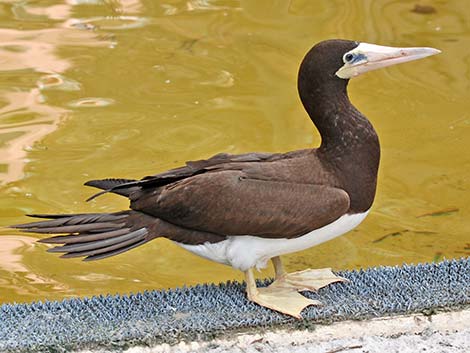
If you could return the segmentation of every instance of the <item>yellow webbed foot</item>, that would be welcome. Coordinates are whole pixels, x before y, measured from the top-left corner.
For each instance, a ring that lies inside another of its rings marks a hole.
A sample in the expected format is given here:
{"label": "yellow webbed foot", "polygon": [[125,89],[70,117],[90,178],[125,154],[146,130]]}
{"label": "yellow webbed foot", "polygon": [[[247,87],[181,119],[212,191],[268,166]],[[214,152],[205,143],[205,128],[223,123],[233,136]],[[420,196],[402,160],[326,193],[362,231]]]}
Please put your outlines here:
{"label": "yellow webbed foot", "polygon": [[267,287],[263,288],[257,288],[251,268],[245,272],[247,287],[247,293],[248,299],[260,305],[285,314],[301,319],[301,311],[306,307],[310,305],[321,305],[321,302],[304,297],[298,292],[306,290],[311,291],[315,291],[332,283],[339,282],[345,282],[347,280],[334,274],[330,268],[320,269],[311,269],[290,273],[285,272],[279,257],[274,257],[272,261],[274,265],[276,277],[275,281]]}
{"label": "yellow webbed foot", "polygon": [[274,283],[267,287],[261,288],[257,288],[256,285],[252,270],[251,269],[245,272],[247,287],[246,287],[248,299],[260,305],[271,309],[300,319],[302,318],[300,314],[304,308],[310,305],[317,305],[321,304],[320,302],[313,300],[307,298],[298,293],[297,289],[294,289],[287,286],[283,286],[275,285]]}
{"label": "yellow webbed foot", "polygon": [[298,291],[305,291],[303,290],[315,291],[332,283],[339,282],[346,282],[347,279],[338,276],[333,273],[330,268],[326,268],[322,269],[309,269],[301,271],[289,273],[285,273],[279,276],[271,285],[272,286],[294,289]]}
{"label": "yellow webbed foot", "polygon": [[303,296],[294,289],[271,286],[263,288],[256,288],[255,293],[248,293],[248,299],[260,305],[285,314],[301,319],[302,317],[300,313],[306,307],[310,305],[321,305],[319,301],[309,299]]}

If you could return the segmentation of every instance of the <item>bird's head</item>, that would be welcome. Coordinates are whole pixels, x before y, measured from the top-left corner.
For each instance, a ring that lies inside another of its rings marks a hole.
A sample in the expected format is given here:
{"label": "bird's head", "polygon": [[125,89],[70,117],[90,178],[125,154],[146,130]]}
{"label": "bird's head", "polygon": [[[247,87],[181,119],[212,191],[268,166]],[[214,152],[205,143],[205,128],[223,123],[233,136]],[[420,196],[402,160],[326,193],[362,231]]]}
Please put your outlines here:
{"label": "bird's head", "polygon": [[320,42],[313,47],[305,56],[300,67],[298,80],[300,95],[304,104],[315,96],[322,95],[322,93],[336,93],[345,91],[348,81],[352,78],[369,71],[401,63],[419,59],[440,53],[440,50],[426,47],[414,47],[406,48],[382,46],[378,45],[346,40],[333,39]]}
{"label": "bird's head", "polygon": [[300,67],[299,75],[323,77],[331,79],[338,78],[347,80],[369,71],[397,64],[419,59],[440,53],[441,51],[437,49],[426,47],[410,47],[408,48],[383,46],[372,44],[347,40],[332,39],[320,42],[313,47],[306,55]]}
{"label": "bird's head", "polygon": [[342,79],[349,79],[369,71],[397,64],[415,60],[440,53],[441,51],[437,49],[426,47],[411,47],[407,48],[383,46],[372,44],[355,42],[355,47],[343,53],[341,57],[341,65],[335,73],[336,76]]}
{"label": "bird's head", "polygon": [[[350,103],[347,93],[347,86],[350,79],[366,72],[380,68],[421,58],[440,53],[437,49],[424,47],[402,48],[390,47],[345,40],[336,39],[323,41],[317,44],[306,54],[299,69],[298,82],[299,96],[307,112],[322,136],[322,146],[327,145],[332,141],[346,141],[345,139],[341,140],[342,131],[350,131],[354,125],[360,130],[365,140],[367,136],[376,136],[371,125],[366,120],[364,116]],[[358,121],[362,121],[361,129]],[[360,134],[356,130],[356,135]]]}

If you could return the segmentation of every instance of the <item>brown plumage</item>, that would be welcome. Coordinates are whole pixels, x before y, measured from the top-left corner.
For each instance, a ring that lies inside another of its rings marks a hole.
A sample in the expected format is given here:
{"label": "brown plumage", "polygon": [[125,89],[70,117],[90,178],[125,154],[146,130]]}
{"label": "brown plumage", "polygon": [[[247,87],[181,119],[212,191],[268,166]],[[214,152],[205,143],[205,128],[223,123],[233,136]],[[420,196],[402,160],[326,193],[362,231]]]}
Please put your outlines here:
{"label": "brown plumage", "polygon": [[329,224],[346,214],[363,213],[369,209],[374,199],[380,152],[377,135],[368,120],[350,104],[346,90],[348,80],[336,77],[335,73],[342,64],[343,54],[357,46],[357,42],[335,40],[320,43],[307,54],[300,68],[298,82],[300,97],[306,109],[322,136],[322,143],[319,149],[308,149],[284,153],[252,153],[239,155],[219,154],[209,159],[189,162],[185,166],[139,180],[119,179],[93,180],[85,184],[105,190],[91,198],[108,191],[130,198],[130,210],[107,215],[36,215],[53,220],[13,226],[28,232],[68,235],[43,239],[43,243],[66,244],[49,251],[66,253],[65,257],[84,257],[88,260],[99,259],[126,251],[157,237],[164,237],[182,244],[194,245],[220,242],[230,236],[253,236],[273,239],[298,237]]}

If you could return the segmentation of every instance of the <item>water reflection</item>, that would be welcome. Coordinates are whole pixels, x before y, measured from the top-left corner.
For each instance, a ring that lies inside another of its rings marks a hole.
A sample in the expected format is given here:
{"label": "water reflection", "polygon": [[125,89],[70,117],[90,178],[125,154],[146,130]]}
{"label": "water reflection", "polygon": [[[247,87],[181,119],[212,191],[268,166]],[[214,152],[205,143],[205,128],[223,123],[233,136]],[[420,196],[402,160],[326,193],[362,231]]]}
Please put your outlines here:
{"label": "water reflection", "polygon": [[25,257],[30,257],[35,247],[36,238],[25,236],[8,236],[2,235],[0,245],[0,257],[2,260],[0,263],[0,283],[1,283],[0,295],[4,297],[5,293],[1,293],[4,291],[11,291],[18,296],[28,296],[32,294],[39,296],[44,296],[52,290],[54,291],[67,292],[67,286],[54,280],[54,279],[38,274],[25,264]]}
{"label": "water reflection", "polygon": [[0,101],[2,105],[0,109],[0,152],[1,159],[0,181],[5,183],[20,179],[23,175],[27,151],[38,141],[46,135],[55,130],[61,118],[66,115],[66,110],[59,107],[54,107],[43,103],[41,93],[38,88],[34,88],[29,91],[24,92],[18,91],[0,91]]}
{"label": "water reflection", "polygon": [[73,91],[80,91],[81,87],[80,83],[76,81],[59,74],[51,74],[49,75],[45,75],[39,78],[37,82],[38,88],[41,90],[52,90]]}
{"label": "water reflection", "polygon": [[23,256],[17,253],[21,248],[29,248],[33,247],[36,239],[34,237],[20,236],[2,236],[0,251],[0,258],[3,260],[0,264],[0,268],[3,270],[13,272],[29,272],[25,265],[23,263]]}
{"label": "water reflection", "polygon": [[[5,79],[1,81],[0,99],[0,182],[5,183],[20,179],[23,175],[27,152],[38,141],[56,129],[60,121],[67,116],[68,110],[49,103],[43,91],[48,90],[78,91],[81,87],[79,82],[67,78],[61,74],[70,69],[73,65],[71,60],[58,55],[60,49],[69,46],[106,47],[112,44],[95,33],[65,28],[52,28],[37,30],[26,30],[0,29],[0,36],[3,40],[0,44],[0,75]],[[70,14],[70,5],[62,5],[42,8],[35,7],[30,11],[20,12],[18,6],[14,12],[17,18],[30,17],[31,14],[38,15],[46,15],[53,19],[61,19]]]}

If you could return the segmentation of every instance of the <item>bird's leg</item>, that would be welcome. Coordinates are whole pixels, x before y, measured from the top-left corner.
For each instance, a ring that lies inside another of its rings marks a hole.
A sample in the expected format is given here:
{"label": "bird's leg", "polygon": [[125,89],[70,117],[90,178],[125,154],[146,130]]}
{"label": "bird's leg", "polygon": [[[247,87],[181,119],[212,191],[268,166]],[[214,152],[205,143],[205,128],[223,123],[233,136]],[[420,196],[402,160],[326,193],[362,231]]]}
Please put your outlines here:
{"label": "bird's leg", "polygon": [[276,280],[282,278],[286,273],[286,272],[281,261],[280,256],[276,256],[271,259],[271,260],[273,264],[275,272],[275,278]]}
{"label": "bird's leg", "polygon": [[316,305],[321,304],[317,301],[308,299],[298,293],[296,289],[285,287],[280,287],[271,285],[267,287],[257,288],[252,269],[245,271],[247,297],[250,300],[260,305],[271,309],[300,319],[302,318],[300,314],[304,308],[310,305]]}
{"label": "bird's leg", "polygon": [[331,268],[317,269],[309,269],[290,273],[286,273],[283,267],[280,257],[276,256],[271,259],[275,270],[275,281],[270,285],[273,286],[294,289],[298,291],[305,291],[303,290],[315,291],[332,283],[339,282],[345,282],[347,280],[334,274],[331,270]]}

